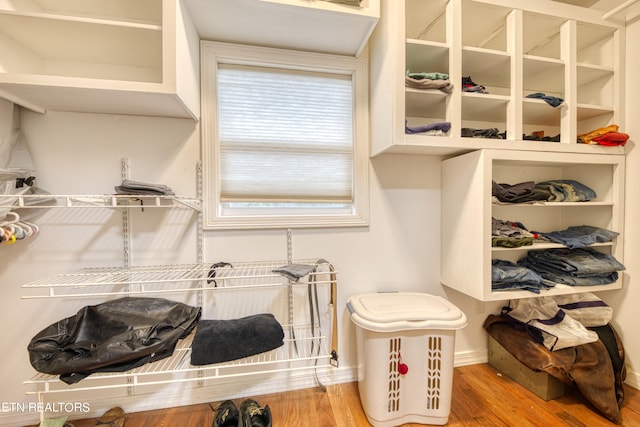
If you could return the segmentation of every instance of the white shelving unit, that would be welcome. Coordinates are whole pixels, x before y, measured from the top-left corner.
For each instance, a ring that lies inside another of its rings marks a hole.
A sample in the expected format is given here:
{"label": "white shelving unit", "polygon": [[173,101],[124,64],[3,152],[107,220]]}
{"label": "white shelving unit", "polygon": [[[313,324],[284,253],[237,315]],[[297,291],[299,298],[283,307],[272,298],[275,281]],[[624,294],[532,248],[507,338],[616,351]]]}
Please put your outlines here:
{"label": "white shelving unit", "polygon": [[[190,365],[191,344],[195,331],[179,342],[172,356],[128,371],[115,373],[95,373],[75,385],[68,385],[59,380],[57,376],[39,373],[27,380],[26,384],[37,384],[40,398],[49,393],[75,393],[82,391],[122,388],[141,388],[179,382],[197,382],[277,372],[308,370],[331,366],[337,364],[337,349],[332,347],[334,343],[335,299],[337,283],[337,273],[329,262],[317,259],[305,260],[281,260],[235,263],[231,266],[217,267],[207,264],[194,264],[86,269],[30,283],[22,286],[28,293],[24,298],[77,298],[135,295],[158,295],[194,293],[203,293],[203,318],[232,319],[270,311],[281,324],[285,333],[284,346],[262,354],[233,361],[201,366]],[[290,263],[317,265],[314,272],[295,282],[272,270]]]}
{"label": "white shelving unit", "polygon": [[[624,154],[624,147],[608,147],[577,144],[577,135],[616,123],[624,132],[623,48],[624,24],[613,21],[603,21],[600,12],[545,0],[512,2],[501,0],[382,0],[380,20],[371,38],[371,114],[376,127],[372,133],[372,156],[387,153],[412,153],[451,156],[482,148],[608,154]],[[407,70],[414,72],[440,72],[448,74],[455,89],[449,94],[434,90],[417,90],[404,87],[404,75]],[[404,133],[405,119],[410,127],[444,121],[451,123],[451,130],[446,137]],[[506,133],[506,140],[462,137],[461,128],[485,129],[494,128]],[[462,78],[467,76],[490,93],[470,93],[461,91]],[[526,97],[535,93],[562,98],[565,102],[556,109],[541,99]],[[524,136],[540,131],[552,138],[559,135],[559,142],[525,140]]]}
{"label": "white shelving unit", "polygon": [[[287,231],[287,260],[226,263],[222,266],[203,263],[202,200],[201,166],[199,162],[196,166],[196,197],[134,195],[0,195],[0,207],[16,209],[91,208],[122,210],[124,253],[123,265],[116,267],[95,267],[49,277],[23,285],[25,300],[42,299],[81,299],[95,305],[109,298],[144,296],[194,299],[202,311],[202,319],[232,319],[268,312],[274,315],[285,331],[284,345],[275,350],[239,360],[202,366],[190,365],[191,344],[195,331],[180,342],[170,357],[124,372],[93,374],[70,387],[56,376],[38,373],[24,383],[36,385],[38,397],[42,403],[51,394],[126,388],[129,395],[147,391],[149,387],[181,382],[197,382],[200,387],[210,380],[289,371],[309,370],[338,365],[336,308],[337,288],[337,273],[329,262],[323,259],[292,260],[291,233]],[[192,264],[132,266],[129,223],[130,209],[187,209],[198,213],[197,262]],[[292,280],[272,270],[293,263],[315,266],[314,270],[298,280]],[[121,159],[121,173],[123,181],[129,177],[128,159]]]}
{"label": "white shelving unit", "polygon": [[[594,245],[598,250],[610,254],[623,264],[624,214],[624,181],[625,157],[621,155],[607,156],[588,154],[529,152],[506,150],[479,150],[442,161],[442,256],[441,283],[481,301],[493,301],[534,297],[534,293],[527,291],[491,291],[491,261],[496,258],[515,262],[526,255],[527,251],[563,247],[562,245],[547,243],[515,248],[491,247],[491,218],[521,222],[530,230],[543,232],[560,231],[570,226],[591,225],[619,232],[619,236],[610,243]],[[539,182],[554,179],[573,179],[586,185],[596,191],[597,199],[586,202],[548,202],[532,204],[492,204],[492,182],[514,184],[529,181]],[[620,289],[623,283],[623,273],[614,284],[584,287],[557,285],[539,295],[550,295]]]}
{"label": "white shelving unit", "polygon": [[0,96],[26,108],[41,112],[49,110],[199,118],[199,39],[188,12],[180,0],[94,0],[89,2],[74,0],[17,0],[0,2],[0,49],[3,53],[0,59]]}
{"label": "white shelving unit", "polygon": [[[172,356],[125,372],[107,373],[96,373],[74,385],[67,385],[54,375],[38,373],[24,383],[37,385],[37,391],[27,393],[36,394],[43,403],[50,394],[75,393],[83,391],[126,388],[129,395],[165,384],[184,382],[197,382],[199,387],[211,380],[290,371],[310,370],[337,365],[337,340],[336,317],[337,273],[329,262],[322,260],[282,260],[233,263],[229,266],[217,267],[205,263],[169,265],[130,266],[126,255],[124,266],[90,268],[46,278],[23,285],[25,292],[22,299],[81,299],[97,303],[105,299],[132,296],[176,297],[195,296],[203,311],[203,318],[230,319],[266,312],[272,313],[281,324],[285,333],[284,345],[275,350],[239,360],[202,366],[190,365],[191,344],[195,332],[179,342]],[[108,208],[126,211],[132,208],[148,208],[191,209],[201,213],[201,200],[171,196],[23,196],[0,197],[0,204],[26,209],[51,208]],[[272,270],[291,263],[316,265],[315,271],[294,282]],[[124,239],[128,242],[128,228],[124,226]],[[45,197],[46,203],[30,204],[41,199]]]}

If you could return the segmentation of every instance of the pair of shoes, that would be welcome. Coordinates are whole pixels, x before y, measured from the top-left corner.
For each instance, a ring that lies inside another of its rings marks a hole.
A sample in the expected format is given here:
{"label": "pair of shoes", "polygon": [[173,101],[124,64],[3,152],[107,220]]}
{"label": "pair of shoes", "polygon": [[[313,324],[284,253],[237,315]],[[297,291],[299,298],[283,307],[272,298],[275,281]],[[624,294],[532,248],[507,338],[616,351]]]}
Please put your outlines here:
{"label": "pair of shoes", "polygon": [[232,401],[228,400],[224,401],[217,409],[213,422],[212,427],[272,427],[272,418],[269,406],[261,407],[254,399],[246,399],[241,404],[239,410]]}
{"label": "pair of shoes", "polygon": [[125,423],[125,414],[123,409],[119,407],[114,407],[105,412],[102,417],[98,418],[95,425],[97,426],[116,427],[123,427]]}

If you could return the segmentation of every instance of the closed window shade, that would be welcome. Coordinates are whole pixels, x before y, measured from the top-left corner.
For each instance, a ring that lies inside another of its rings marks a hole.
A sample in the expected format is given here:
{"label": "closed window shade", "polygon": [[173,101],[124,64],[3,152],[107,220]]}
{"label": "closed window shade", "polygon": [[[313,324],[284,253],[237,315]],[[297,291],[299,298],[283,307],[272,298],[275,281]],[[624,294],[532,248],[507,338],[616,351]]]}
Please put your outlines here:
{"label": "closed window shade", "polygon": [[219,155],[221,185],[220,198],[221,202],[351,203],[353,199],[353,87],[351,75],[346,75],[220,64],[217,75]]}

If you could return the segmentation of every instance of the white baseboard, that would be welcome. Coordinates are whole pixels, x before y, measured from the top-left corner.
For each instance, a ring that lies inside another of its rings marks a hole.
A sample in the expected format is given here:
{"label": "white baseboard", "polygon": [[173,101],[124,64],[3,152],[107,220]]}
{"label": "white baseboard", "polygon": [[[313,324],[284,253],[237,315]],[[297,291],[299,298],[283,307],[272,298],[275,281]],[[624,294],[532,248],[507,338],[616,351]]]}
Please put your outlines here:
{"label": "white baseboard", "polygon": [[[224,378],[199,385],[195,382],[176,384],[175,386],[158,389],[150,388],[130,396],[125,394],[115,397],[91,399],[88,403],[89,408],[88,412],[63,414],[68,416],[70,420],[82,418],[95,418],[101,416],[107,409],[120,405],[128,413],[220,401],[226,399],[238,399],[249,396],[254,396],[317,387],[321,384],[325,386],[357,381],[357,368],[353,366],[318,368],[315,376],[313,370],[294,371],[275,375],[260,375],[236,378]],[[6,427],[20,427],[39,424],[40,420],[38,412],[19,411],[0,413],[0,425]],[[456,353],[454,357],[454,366],[463,366],[487,362],[487,355],[486,351]],[[44,398],[45,401],[64,402],[83,400],[76,395],[65,394]],[[60,414],[44,414],[48,417],[60,416]]]}
{"label": "white baseboard", "polygon": [[627,367],[627,375],[624,383],[636,389],[640,389],[640,373],[633,371],[630,370],[628,364]]}
{"label": "white baseboard", "polygon": [[461,352],[455,353],[454,358],[454,367],[473,365],[487,363],[488,361],[488,350],[481,351],[471,351]]}

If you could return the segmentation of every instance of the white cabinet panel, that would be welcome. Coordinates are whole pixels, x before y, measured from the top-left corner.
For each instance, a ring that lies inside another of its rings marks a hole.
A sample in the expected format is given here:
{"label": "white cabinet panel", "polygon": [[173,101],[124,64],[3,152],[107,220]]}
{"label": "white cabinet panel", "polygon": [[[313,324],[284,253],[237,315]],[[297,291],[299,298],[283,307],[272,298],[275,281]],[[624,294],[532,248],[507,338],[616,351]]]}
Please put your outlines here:
{"label": "white cabinet panel", "polygon": [[189,16],[180,0],[149,1],[103,0],[90,1],[25,0],[13,2],[0,2],[0,47],[3,52],[0,62],[0,96],[18,104],[41,112],[49,110],[148,115],[199,118],[198,38]]}

